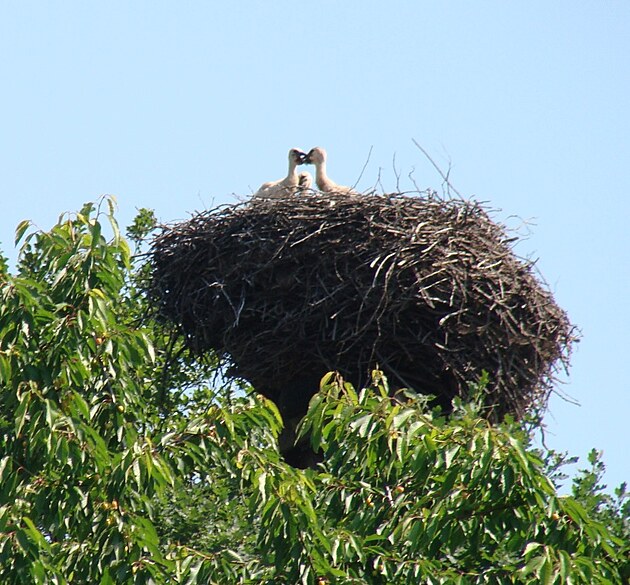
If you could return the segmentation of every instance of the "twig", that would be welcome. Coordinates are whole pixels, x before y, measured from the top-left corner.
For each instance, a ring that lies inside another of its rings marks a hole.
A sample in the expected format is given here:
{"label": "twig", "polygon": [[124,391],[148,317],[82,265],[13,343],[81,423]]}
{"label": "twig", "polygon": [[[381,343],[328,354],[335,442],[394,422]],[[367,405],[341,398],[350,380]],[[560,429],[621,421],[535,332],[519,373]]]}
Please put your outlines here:
{"label": "twig", "polygon": [[373,146],[370,146],[370,147],[367,158],[365,162],[358,178],[354,184],[353,183],[352,189],[354,189],[360,181],[365,171],[370,160],[371,154],[372,154]]}
{"label": "twig", "polygon": [[[450,190],[451,189],[458,197],[462,197],[460,193],[453,187],[449,181],[448,174],[445,175],[438,165],[435,162],[425,149],[414,139],[411,139],[415,145],[425,156],[440,175]],[[450,172],[450,165],[449,167],[449,174]]]}

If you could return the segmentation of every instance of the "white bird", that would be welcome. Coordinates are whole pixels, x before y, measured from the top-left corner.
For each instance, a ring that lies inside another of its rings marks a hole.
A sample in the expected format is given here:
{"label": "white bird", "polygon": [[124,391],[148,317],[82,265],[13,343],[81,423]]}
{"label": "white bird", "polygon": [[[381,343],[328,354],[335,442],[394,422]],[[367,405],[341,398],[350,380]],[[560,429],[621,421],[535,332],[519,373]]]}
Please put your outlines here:
{"label": "white bird", "polygon": [[359,193],[350,187],[338,185],[327,176],[326,165],[327,153],[322,147],[315,147],[309,151],[304,160],[304,164],[314,164],[316,168],[316,184],[319,190],[323,192],[358,195]]}
{"label": "white bird", "polygon": [[304,163],[306,153],[296,148],[292,148],[288,154],[289,167],[287,176],[281,180],[264,183],[253,196],[253,198],[272,199],[281,198],[295,194],[311,187],[312,183],[312,178],[310,174],[306,172],[297,174],[297,166]]}

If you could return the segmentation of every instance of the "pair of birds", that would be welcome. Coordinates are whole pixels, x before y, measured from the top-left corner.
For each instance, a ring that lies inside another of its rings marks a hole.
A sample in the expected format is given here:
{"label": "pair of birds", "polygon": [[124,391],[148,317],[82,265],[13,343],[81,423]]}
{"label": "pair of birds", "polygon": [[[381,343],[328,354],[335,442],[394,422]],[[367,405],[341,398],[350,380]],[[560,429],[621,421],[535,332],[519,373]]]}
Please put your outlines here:
{"label": "pair of birds", "polygon": [[252,197],[267,199],[282,198],[310,189],[312,184],[312,176],[307,172],[297,173],[297,166],[304,164],[314,164],[316,169],[315,180],[317,187],[320,191],[329,193],[358,194],[358,192],[349,187],[338,185],[327,176],[326,165],[327,153],[322,147],[316,147],[306,153],[296,148],[291,149],[288,154],[289,167],[287,176],[281,180],[264,183]]}

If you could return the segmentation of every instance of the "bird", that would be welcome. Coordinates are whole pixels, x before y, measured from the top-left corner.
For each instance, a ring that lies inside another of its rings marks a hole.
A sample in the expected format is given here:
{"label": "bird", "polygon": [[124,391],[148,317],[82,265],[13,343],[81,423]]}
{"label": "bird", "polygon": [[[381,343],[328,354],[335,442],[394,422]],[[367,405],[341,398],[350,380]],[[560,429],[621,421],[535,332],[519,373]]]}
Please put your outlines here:
{"label": "bird", "polygon": [[310,188],[312,184],[312,176],[307,172],[297,174],[297,166],[303,164],[307,154],[296,148],[291,148],[288,154],[289,167],[287,176],[281,180],[264,183],[253,196],[253,198],[268,199],[275,199],[295,194],[302,191]]}
{"label": "bird", "polygon": [[311,149],[304,159],[304,164],[314,164],[316,168],[316,174],[315,176],[317,188],[322,192],[347,194],[352,195],[359,195],[357,191],[350,187],[338,185],[327,176],[326,167],[327,153],[322,147],[316,147]]}

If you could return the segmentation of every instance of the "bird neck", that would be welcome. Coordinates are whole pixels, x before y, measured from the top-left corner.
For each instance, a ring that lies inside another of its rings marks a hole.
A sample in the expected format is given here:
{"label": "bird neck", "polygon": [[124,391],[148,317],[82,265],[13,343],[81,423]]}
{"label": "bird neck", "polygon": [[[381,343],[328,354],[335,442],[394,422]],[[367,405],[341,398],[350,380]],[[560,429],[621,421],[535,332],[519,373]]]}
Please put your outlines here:
{"label": "bird neck", "polygon": [[288,176],[292,177],[296,177],[297,175],[296,168],[297,170],[297,164],[294,160],[290,160],[289,163],[289,167]]}
{"label": "bird neck", "polygon": [[321,161],[315,165],[316,167],[316,181],[319,187],[320,182],[325,182],[327,179],[326,161]]}

